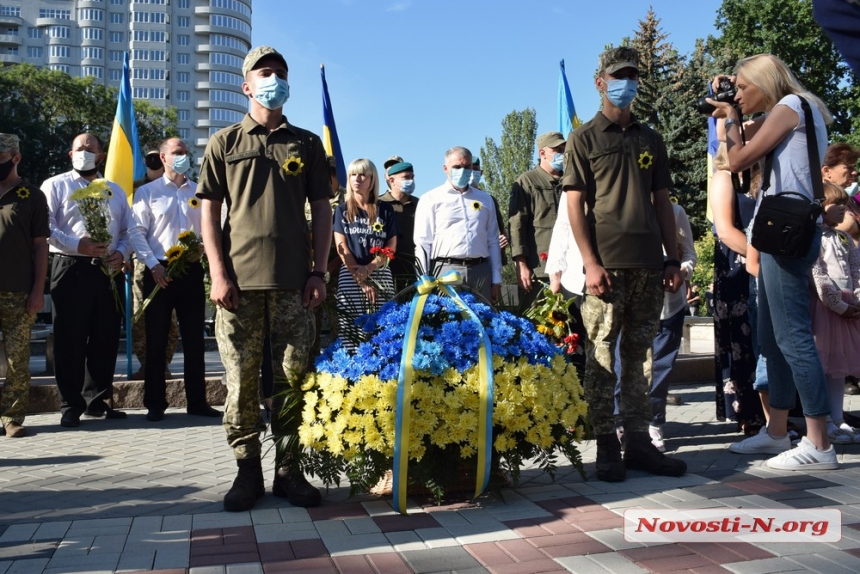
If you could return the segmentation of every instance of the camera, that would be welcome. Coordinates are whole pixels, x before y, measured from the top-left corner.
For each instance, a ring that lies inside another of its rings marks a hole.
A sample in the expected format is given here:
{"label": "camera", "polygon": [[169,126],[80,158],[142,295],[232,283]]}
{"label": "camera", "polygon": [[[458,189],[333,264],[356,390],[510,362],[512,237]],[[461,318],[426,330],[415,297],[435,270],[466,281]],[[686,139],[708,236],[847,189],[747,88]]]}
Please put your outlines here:
{"label": "camera", "polygon": [[695,107],[698,112],[711,115],[717,108],[706,101],[707,97],[719,102],[725,102],[734,105],[736,92],[735,85],[732,81],[727,78],[723,78],[719,83],[719,91],[712,95],[698,98],[695,103]]}

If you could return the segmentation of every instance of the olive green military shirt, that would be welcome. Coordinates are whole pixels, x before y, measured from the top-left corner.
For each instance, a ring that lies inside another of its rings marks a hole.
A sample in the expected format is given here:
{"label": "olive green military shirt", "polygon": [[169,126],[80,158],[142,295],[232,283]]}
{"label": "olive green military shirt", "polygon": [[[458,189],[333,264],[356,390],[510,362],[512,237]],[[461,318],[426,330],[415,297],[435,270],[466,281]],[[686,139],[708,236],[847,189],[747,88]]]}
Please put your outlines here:
{"label": "olive green military shirt", "polygon": [[284,117],[281,126],[270,132],[247,114],[242,121],[219,131],[211,138],[204,153],[197,190],[198,197],[227,203],[227,213],[222,232],[222,244],[227,272],[239,288],[245,290],[302,290],[312,269],[310,233],[304,215],[305,201],[328,200],[332,194],[328,165],[320,138],[309,131],[290,125]]}
{"label": "olive green military shirt", "polygon": [[45,194],[37,187],[23,179],[19,184],[10,189],[0,197],[0,271],[0,292],[17,292],[29,293],[33,285],[34,262],[33,257],[33,240],[42,237],[46,238],[50,236],[47,200]]}
{"label": "olive green military shirt", "polygon": [[510,243],[513,257],[524,256],[528,265],[537,277],[545,276],[545,262],[540,259],[540,253],[548,252],[553,227],[555,223],[561,191],[558,178],[554,177],[539,166],[519,176],[512,186],[510,195],[509,210]]}
{"label": "olive green military shirt", "polygon": [[403,201],[397,200],[389,191],[379,197],[379,201],[388,203],[395,212],[395,217],[400,232],[398,236],[395,258],[391,263],[392,273],[397,277],[408,277],[412,282],[416,278],[415,263],[415,248],[414,241],[415,213],[420,199],[404,193]]}
{"label": "olive green military shirt", "polygon": [[662,237],[652,199],[653,192],[672,187],[666,148],[661,134],[634,119],[625,131],[599,111],[594,118],[570,133],[565,150],[562,188],[582,191],[585,195],[585,208],[592,246],[602,266],[606,268],[635,268],[662,269],[663,256]]}

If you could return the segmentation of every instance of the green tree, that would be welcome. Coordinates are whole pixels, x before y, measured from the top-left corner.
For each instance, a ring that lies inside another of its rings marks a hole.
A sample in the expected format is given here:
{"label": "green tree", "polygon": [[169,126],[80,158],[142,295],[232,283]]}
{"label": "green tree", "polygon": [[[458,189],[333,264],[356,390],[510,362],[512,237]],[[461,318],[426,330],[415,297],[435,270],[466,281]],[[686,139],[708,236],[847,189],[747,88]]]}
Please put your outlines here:
{"label": "green tree", "polygon": [[[176,108],[172,106],[165,108],[157,107],[145,100],[135,100],[134,105],[139,139],[141,148],[144,154],[148,151],[158,149],[162,141],[169,137],[178,137],[179,133],[177,128],[178,118]],[[187,146],[192,147],[191,142],[186,142]]]}

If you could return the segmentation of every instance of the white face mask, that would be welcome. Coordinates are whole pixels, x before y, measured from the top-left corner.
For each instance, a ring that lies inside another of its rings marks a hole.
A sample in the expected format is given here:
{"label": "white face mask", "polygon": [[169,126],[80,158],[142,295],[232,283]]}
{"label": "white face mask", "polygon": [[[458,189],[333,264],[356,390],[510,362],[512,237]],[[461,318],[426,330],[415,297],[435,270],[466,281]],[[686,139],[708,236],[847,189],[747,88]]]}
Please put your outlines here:
{"label": "white face mask", "polygon": [[846,190],[845,191],[849,197],[853,197],[857,194],[860,189],[858,189],[858,182],[856,181],[844,189]]}
{"label": "white face mask", "polygon": [[80,171],[89,171],[96,168],[96,154],[83,150],[78,151],[74,151],[72,155],[72,165],[75,170]]}

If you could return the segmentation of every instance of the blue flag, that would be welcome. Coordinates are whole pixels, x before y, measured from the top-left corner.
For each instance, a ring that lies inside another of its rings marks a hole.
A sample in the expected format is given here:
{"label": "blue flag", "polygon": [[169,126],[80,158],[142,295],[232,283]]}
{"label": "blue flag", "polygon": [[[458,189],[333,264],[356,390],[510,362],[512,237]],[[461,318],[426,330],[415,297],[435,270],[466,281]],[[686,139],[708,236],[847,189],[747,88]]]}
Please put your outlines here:
{"label": "blue flag", "polygon": [[143,155],[140,146],[134,111],[129,74],[129,54],[125,52],[123,70],[115,118],[113,123],[104,174],[105,178],[118,184],[125,191],[130,205],[133,197],[134,182],[145,178],[146,172]]}
{"label": "blue flag", "polygon": [[559,64],[558,99],[558,130],[563,136],[567,136],[570,131],[578,127],[581,123],[576,113],[572,97],[565,73],[564,60],[561,60]]}
{"label": "blue flag", "polygon": [[338,182],[344,188],[346,184],[346,171],[342,153],[338,137],[330,99],[326,80],[324,66],[321,64],[322,93],[323,97],[323,144],[327,155],[334,156],[336,161]]}

